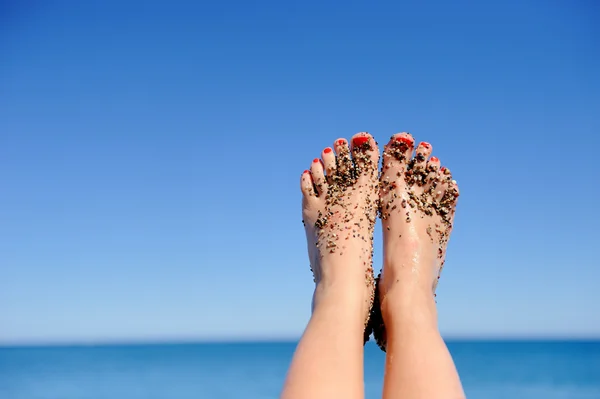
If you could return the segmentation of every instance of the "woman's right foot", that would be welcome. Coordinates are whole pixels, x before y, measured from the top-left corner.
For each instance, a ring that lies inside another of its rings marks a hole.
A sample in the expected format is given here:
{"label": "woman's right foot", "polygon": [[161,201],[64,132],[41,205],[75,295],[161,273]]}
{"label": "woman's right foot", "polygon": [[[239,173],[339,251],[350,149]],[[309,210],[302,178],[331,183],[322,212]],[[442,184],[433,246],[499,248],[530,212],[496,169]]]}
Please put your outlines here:
{"label": "woman's right foot", "polygon": [[412,301],[418,296],[432,302],[435,290],[445,258],[446,250],[452,227],[456,203],[459,194],[458,187],[447,168],[440,167],[440,161],[435,157],[430,158],[431,145],[424,142],[419,144],[413,158],[414,140],[409,133],[400,133],[393,136],[384,151],[382,170],[380,181],[380,215],[382,220],[384,247],[383,253],[384,261],[382,273],[377,283],[377,297],[373,307],[372,320],[375,338],[379,346],[385,351],[387,343],[385,325],[387,315],[394,312],[386,310],[393,306],[393,302]]}
{"label": "woman's right foot", "polygon": [[364,323],[364,341],[367,341],[371,331],[368,323],[374,296],[375,287],[372,268],[373,232],[376,219],[378,199],[378,171],[379,153],[377,144],[369,133],[359,133],[352,138],[350,147],[345,139],[337,139],[334,146],[335,152],[330,148],[323,149],[322,160],[316,158],[312,163],[310,170],[305,171],[301,179],[301,187],[303,195],[302,208],[303,221],[306,233],[310,263],[316,285],[313,297],[313,311],[324,299],[335,300],[346,311],[356,308],[360,323]]}

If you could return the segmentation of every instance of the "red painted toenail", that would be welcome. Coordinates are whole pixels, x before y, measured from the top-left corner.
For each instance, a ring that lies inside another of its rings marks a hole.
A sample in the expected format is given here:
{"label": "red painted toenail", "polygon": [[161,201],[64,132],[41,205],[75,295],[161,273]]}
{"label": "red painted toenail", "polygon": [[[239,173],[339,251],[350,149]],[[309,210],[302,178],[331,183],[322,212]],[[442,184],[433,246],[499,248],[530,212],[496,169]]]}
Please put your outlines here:
{"label": "red painted toenail", "polygon": [[421,142],[419,145],[428,149],[432,146],[429,143],[425,142]]}
{"label": "red painted toenail", "polygon": [[324,149],[324,153],[328,154],[328,153],[332,152],[332,149],[328,147],[329,148]]}
{"label": "red painted toenail", "polygon": [[308,174],[309,172],[310,171],[306,170],[302,173],[304,174]]}
{"label": "red painted toenail", "polygon": [[399,137],[396,137],[396,141],[399,142],[403,143],[409,146],[412,146],[413,144],[413,140],[407,137],[403,136]]}
{"label": "red painted toenail", "polygon": [[446,170],[446,167],[442,167],[441,166],[440,171],[442,171],[442,172]]}
{"label": "red painted toenail", "polygon": [[439,162],[439,159],[437,157],[433,156],[430,158],[431,163],[432,162]]}
{"label": "red painted toenail", "polygon": [[337,141],[337,145],[339,146],[343,146],[346,142],[344,139],[340,139]]}
{"label": "red painted toenail", "polygon": [[316,157],[313,161],[313,163],[318,163],[320,160],[317,158]]}
{"label": "red painted toenail", "polygon": [[368,142],[369,141],[369,137],[361,136],[359,137],[355,137],[353,140],[353,145],[356,146],[361,146]]}

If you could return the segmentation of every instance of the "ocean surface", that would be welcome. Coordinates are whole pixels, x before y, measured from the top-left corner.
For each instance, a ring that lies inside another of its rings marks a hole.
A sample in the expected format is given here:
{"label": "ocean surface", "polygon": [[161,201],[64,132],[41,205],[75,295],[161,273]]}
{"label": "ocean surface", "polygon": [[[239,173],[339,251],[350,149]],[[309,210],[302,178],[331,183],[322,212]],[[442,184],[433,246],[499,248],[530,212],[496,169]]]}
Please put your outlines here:
{"label": "ocean surface", "polygon": [[[256,399],[278,398],[296,343],[218,343],[155,345],[137,345],[0,348],[0,399],[143,399],[233,398]],[[458,367],[468,398],[475,399],[600,399],[600,341],[545,342],[451,341],[448,345]],[[381,398],[384,355],[373,343],[367,343],[365,357],[366,398]],[[435,384],[435,376],[431,376],[431,383]]]}

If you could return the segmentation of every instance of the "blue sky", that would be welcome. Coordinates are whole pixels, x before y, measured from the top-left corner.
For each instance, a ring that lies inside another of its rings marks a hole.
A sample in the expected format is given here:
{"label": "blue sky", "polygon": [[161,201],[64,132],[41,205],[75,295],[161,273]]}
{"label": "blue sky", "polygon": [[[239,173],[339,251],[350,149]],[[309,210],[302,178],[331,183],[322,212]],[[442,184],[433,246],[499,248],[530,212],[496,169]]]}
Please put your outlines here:
{"label": "blue sky", "polygon": [[[369,130],[383,145],[394,132],[406,131],[433,144],[434,152],[453,172],[462,189],[457,219],[438,295],[441,330],[447,337],[600,337],[598,241],[600,182],[596,152],[600,143],[600,9],[590,1],[407,2],[239,1],[209,2],[3,2],[0,16],[0,343],[158,340],[286,338],[299,336],[309,316],[312,285],[300,215],[299,175],[335,138]],[[376,269],[381,265],[381,236],[376,234]]]}

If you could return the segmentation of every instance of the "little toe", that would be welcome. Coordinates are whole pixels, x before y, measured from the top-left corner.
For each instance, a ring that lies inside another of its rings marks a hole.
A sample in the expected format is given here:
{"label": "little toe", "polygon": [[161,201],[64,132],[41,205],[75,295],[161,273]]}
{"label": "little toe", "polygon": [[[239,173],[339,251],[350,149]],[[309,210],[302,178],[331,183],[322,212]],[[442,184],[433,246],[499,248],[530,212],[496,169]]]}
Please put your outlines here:
{"label": "little toe", "polygon": [[324,163],[320,159],[316,158],[312,162],[310,170],[316,191],[317,196],[321,196],[327,189],[327,183],[325,179],[324,170]]}
{"label": "little toe", "polygon": [[457,201],[460,194],[459,188],[457,183],[456,180],[452,180],[451,182],[450,189],[452,193],[454,198],[455,198],[455,202]]}
{"label": "little toe", "polygon": [[309,170],[305,170],[302,174],[301,179],[301,190],[303,195],[305,199],[316,198],[316,192],[314,186],[313,180],[311,174]]}
{"label": "little toe", "polygon": [[412,154],[414,146],[414,140],[410,133],[404,132],[393,135],[384,150],[382,171],[384,172],[395,165],[406,164],[410,158]]}
{"label": "little toe", "polygon": [[456,205],[458,198],[460,194],[458,186],[456,180],[451,180],[448,184],[448,188],[447,188],[443,197],[440,202],[441,206],[447,208],[450,223],[452,223],[456,209]]}
{"label": "little toe", "polygon": [[438,183],[435,189],[436,211],[441,218],[448,232],[452,230],[453,221],[454,217],[456,204],[459,193],[458,190],[458,186],[455,180],[453,180],[450,171],[446,168],[441,168],[438,177]]}
{"label": "little toe", "polygon": [[353,180],[354,170],[354,166],[351,158],[347,140],[342,138],[335,141],[334,148],[337,155],[336,160],[336,176],[339,180],[338,183],[343,184]]}
{"label": "little toe", "polygon": [[372,136],[366,132],[362,132],[353,136],[352,141],[352,154],[357,175],[374,176],[377,171],[379,159],[379,153],[377,144]]}

